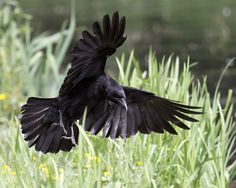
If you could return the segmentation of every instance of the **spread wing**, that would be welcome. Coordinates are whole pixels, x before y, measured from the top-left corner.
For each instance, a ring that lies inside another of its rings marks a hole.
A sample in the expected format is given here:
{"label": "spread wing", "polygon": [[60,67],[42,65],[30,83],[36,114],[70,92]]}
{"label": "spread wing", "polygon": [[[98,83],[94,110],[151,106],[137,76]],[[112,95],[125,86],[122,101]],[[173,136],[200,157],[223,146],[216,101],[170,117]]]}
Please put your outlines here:
{"label": "spread wing", "polygon": [[115,12],[112,17],[112,21],[108,15],[103,16],[103,30],[100,26],[98,22],[93,23],[93,35],[87,31],[82,31],[82,39],[80,39],[76,45],[72,50],[72,54],[73,56],[71,66],[63,83],[60,89],[59,94],[61,96],[68,94],[73,88],[79,84],[79,82],[86,78],[100,75],[104,74],[104,69],[107,57],[115,53],[116,49],[123,44],[126,39],[126,36],[124,36],[125,26],[125,17],[119,18],[118,12]]}
{"label": "spread wing", "polygon": [[128,112],[119,105],[112,103],[108,101],[102,101],[97,105],[93,106],[88,113],[86,122],[85,126],[85,130],[90,131],[94,134],[97,134],[103,128],[103,137],[117,138],[119,137],[126,138],[132,135],[135,135],[138,131],[144,134],[148,134],[152,132],[160,133],[164,133],[166,131],[172,134],[178,134],[173,127],[173,124],[183,129],[190,129],[182,120],[193,122],[197,122],[197,120],[185,114],[201,114],[202,112],[194,111],[200,107],[189,106],[181,104],[156,96],[152,93],[147,92],[140,90],[128,87],[124,87],[127,99]]}

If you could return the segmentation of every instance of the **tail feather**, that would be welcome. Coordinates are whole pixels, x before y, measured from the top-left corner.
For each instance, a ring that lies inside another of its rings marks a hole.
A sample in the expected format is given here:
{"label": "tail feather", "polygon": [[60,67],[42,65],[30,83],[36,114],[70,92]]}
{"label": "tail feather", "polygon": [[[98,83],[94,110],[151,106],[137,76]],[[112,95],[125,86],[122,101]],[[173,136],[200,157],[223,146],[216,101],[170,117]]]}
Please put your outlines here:
{"label": "tail feather", "polygon": [[[24,139],[27,141],[29,141],[35,138],[36,136],[40,134],[42,130],[40,129],[42,129],[40,124],[38,125],[31,130],[30,130],[25,134]],[[25,130],[24,132],[26,132]],[[23,131],[22,132],[23,134]]]}
{"label": "tail feather", "polygon": [[51,102],[55,100],[55,98],[41,98],[35,97],[32,97],[28,98],[27,104],[28,102],[30,106],[30,104],[33,105],[40,105],[41,107],[50,105],[53,103]]}
{"label": "tail feather", "polygon": [[23,116],[21,120],[22,124],[24,124],[24,126],[28,126],[35,122],[37,122],[41,120],[45,115],[45,111],[42,112],[37,114],[36,112],[35,115],[33,114],[27,116]]}
{"label": "tail feather", "polygon": [[36,142],[38,139],[39,135],[38,135],[33,139],[28,142],[28,144],[29,148],[36,144]]}
{"label": "tail feather", "polygon": [[35,127],[39,127],[37,126],[41,127],[39,123],[38,125],[39,122],[35,122],[37,123],[33,123],[25,124],[24,128],[22,125],[22,133],[25,134],[32,132],[33,129],[34,131]]}
{"label": "tail feather", "polygon": [[[43,153],[48,153],[46,152],[50,150],[49,149],[54,138],[55,133],[56,134],[59,134],[60,137],[62,135],[62,131],[60,130],[61,129],[57,130],[58,126],[59,125],[52,124],[48,129],[44,136],[44,138],[45,138],[43,143],[40,149]],[[56,140],[59,142],[60,144],[60,140]],[[56,131],[54,131],[55,129]]]}
{"label": "tail feather", "polygon": [[[52,153],[56,153],[61,150],[64,151],[70,151],[72,147],[77,144],[78,136],[79,133],[78,128],[75,123],[68,121],[64,122],[66,133],[65,133],[60,125],[59,106],[57,106],[57,98],[50,98],[46,99],[33,97],[28,99],[26,104],[22,106],[21,110],[22,114],[20,121],[22,126],[21,127],[22,132],[24,135],[24,139],[28,142],[28,146],[31,147],[35,144],[35,149],[44,153],[50,152]],[[72,137],[73,133],[75,142],[68,138]],[[64,113],[62,117],[66,119],[66,115]]]}
{"label": "tail feather", "polygon": [[25,118],[23,114],[21,121],[22,127],[22,133],[24,134],[28,132],[38,126],[39,126],[45,115],[46,114],[43,114],[38,117],[37,115],[35,116],[27,117]]}
{"label": "tail feather", "polygon": [[53,134],[53,140],[52,138],[51,144],[49,150],[53,153],[57,153],[60,149],[61,140],[62,130],[55,132],[54,136]]}
{"label": "tail feather", "polygon": [[36,151],[41,151],[41,148],[44,142],[45,138],[45,129],[43,129],[41,133],[38,138],[38,139],[35,143],[35,147]]}

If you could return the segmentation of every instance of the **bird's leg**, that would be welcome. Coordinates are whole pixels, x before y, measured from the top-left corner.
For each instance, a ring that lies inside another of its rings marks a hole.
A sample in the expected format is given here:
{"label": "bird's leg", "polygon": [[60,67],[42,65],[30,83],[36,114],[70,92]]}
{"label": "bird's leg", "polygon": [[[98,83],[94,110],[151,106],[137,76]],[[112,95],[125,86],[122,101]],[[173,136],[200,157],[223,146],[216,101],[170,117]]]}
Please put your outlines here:
{"label": "bird's leg", "polygon": [[63,122],[61,110],[59,110],[60,122],[60,126],[63,130],[64,134],[67,135],[67,131],[66,130]]}
{"label": "bird's leg", "polygon": [[62,136],[62,138],[67,139],[72,141],[72,145],[73,143],[76,147],[77,146],[77,142],[76,144],[74,133],[73,126],[71,126],[71,136],[70,137],[64,136]]}
{"label": "bird's leg", "polygon": [[76,144],[74,133],[73,126],[71,126],[71,131],[72,137],[71,135],[72,139],[72,143],[76,146],[77,146],[77,142]]}

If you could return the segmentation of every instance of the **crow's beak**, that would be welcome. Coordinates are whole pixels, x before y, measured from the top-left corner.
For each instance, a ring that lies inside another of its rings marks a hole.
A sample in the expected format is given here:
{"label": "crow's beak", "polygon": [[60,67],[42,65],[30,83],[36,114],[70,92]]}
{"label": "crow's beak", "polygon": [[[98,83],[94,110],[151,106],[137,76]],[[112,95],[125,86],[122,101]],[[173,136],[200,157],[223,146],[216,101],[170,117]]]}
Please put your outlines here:
{"label": "crow's beak", "polygon": [[122,98],[118,100],[119,103],[122,107],[123,108],[127,111],[128,109],[126,101],[124,98]]}

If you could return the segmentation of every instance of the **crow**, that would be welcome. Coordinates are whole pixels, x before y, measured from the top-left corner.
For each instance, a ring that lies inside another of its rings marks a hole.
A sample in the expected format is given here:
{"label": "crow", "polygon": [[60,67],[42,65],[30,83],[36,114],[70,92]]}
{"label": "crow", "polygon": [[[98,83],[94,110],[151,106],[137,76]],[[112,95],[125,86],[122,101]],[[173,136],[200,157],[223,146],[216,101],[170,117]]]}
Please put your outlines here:
{"label": "crow", "polygon": [[78,144],[79,130],[75,122],[82,119],[85,108],[87,113],[84,129],[95,135],[102,131],[104,137],[117,138],[126,138],[136,134],[137,132],[148,134],[152,132],[161,133],[165,130],[172,134],[178,134],[172,126],[172,123],[183,129],[190,129],[180,119],[186,120],[192,122],[197,122],[197,120],[185,114],[198,114],[202,113],[195,110],[200,108],[186,105],[157,96],[152,93],[130,87],[122,86],[110,77],[104,73],[104,69],[107,58],[116,52],[116,49],[124,43],[126,36],[124,35],[126,22],[125,17],[120,17],[118,12],[114,12],[111,19],[108,14],[103,17],[102,29],[98,22],[93,23],[93,35],[87,31],[82,31],[82,38],[76,43],[71,52],[71,66],[59,91],[59,95],[54,98],[40,98],[32,97],[28,98],[27,103],[21,107],[21,111],[22,115],[20,119],[22,135],[24,133],[24,140],[28,142],[29,147],[35,145],[35,149],[44,153],[56,153],[60,151],[69,151]]}

